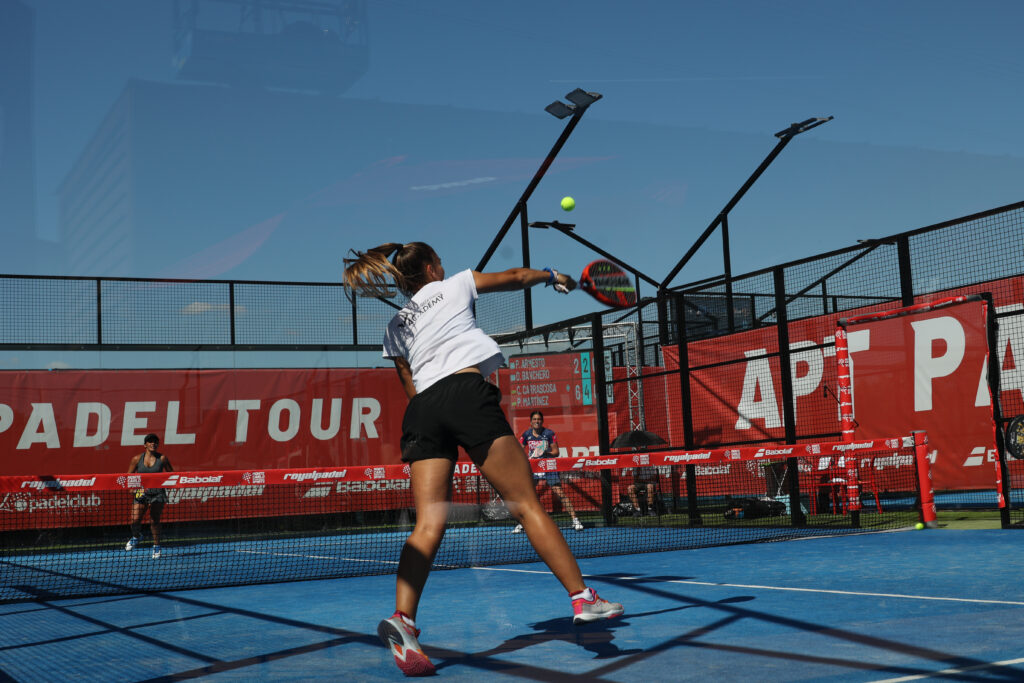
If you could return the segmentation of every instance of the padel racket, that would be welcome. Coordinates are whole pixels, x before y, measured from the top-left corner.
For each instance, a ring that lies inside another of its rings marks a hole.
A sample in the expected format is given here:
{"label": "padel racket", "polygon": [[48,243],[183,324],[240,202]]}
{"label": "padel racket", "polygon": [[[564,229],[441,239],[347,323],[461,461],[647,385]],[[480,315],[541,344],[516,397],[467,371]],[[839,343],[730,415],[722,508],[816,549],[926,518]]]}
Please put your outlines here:
{"label": "padel racket", "polygon": [[1006,428],[1004,435],[1005,447],[1012,457],[1019,460],[1024,459],[1024,415],[1018,415],[1011,420]]}
{"label": "padel racket", "polygon": [[619,308],[625,308],[635,306],[637,302],[637,294],[632,278],[616,264],[607,260],[598,260],[586,265],[579,280],[579,287],[598,301],[608,306]]}

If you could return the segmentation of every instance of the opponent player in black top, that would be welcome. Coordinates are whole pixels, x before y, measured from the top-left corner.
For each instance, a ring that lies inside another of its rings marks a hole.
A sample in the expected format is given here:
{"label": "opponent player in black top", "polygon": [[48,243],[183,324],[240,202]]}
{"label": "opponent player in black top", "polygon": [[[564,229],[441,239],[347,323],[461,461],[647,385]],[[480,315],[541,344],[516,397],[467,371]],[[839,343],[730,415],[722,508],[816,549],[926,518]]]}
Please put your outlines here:
{"label": "opponent player in black top", "polygon": [[[133,551],[141,539],[141,520],[148,508],[151,522],[150,526],[153,540],[152,558],[159,558],[161,554],[160,541],[161,524],[160,519],[163,508],[167,501],[166,492],[160,488],[138,489],[134,491],[130,522],[132,535],[125,547],[125,551]],[[173,468],[168,458],[157,451],[160,441],[158,435],[150,433],[144,439],[144,452],[132,458],[128,473],[147,473],[172,472]]]}

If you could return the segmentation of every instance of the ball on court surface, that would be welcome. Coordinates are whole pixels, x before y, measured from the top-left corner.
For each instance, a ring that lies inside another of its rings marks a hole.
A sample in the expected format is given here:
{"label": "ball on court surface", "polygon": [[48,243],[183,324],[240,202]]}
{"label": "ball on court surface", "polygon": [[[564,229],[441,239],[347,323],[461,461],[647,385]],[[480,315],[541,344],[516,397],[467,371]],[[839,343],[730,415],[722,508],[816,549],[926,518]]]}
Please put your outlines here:
{"label": "ball on court surface", "polygon": [[917,530],[921,530],[925,529],[925,524],[920,522],[918,522],[915,526],[916,531]]}
{"label": "ball on court surface", "polygon": [[570,196],[565,196],[561,201],[561,208],[566,211],[572,211],[575,207],[575,200]]}

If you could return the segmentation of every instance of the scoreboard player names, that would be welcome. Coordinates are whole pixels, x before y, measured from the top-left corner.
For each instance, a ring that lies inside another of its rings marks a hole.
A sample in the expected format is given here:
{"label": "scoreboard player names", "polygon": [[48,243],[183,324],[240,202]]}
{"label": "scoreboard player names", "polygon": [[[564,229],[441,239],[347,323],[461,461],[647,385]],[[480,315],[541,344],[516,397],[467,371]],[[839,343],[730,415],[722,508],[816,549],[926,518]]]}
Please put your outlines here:
{"label": "scoreboard player names", "polygon": [[589,352],[581,352],[520,356],[512,357],[509,362],[511,404],[513,408],[536,409],[566,406],[589,406],[593,404],[593,383],[591,371],[592,356]]}

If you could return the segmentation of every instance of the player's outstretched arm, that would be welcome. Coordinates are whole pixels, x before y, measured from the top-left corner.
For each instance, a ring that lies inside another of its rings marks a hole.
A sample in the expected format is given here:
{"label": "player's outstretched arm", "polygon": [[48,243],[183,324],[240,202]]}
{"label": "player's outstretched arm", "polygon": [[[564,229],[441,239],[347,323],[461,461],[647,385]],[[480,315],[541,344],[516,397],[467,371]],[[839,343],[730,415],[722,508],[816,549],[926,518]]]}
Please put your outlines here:
{"label": "player's outstretched arm", "polygon": [[491,273],[484,273],[473,271],[474,280],[478,293],[502,291],[512,291],[529,288],[538,284],[551,284],[561,291],[563,287],[566,292],[576,288],[576,281],[569,276],[552,270],[539,270],[527,268],[513,268],[504,271]]}

